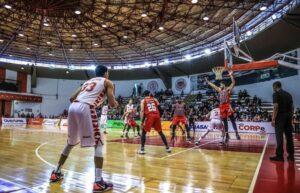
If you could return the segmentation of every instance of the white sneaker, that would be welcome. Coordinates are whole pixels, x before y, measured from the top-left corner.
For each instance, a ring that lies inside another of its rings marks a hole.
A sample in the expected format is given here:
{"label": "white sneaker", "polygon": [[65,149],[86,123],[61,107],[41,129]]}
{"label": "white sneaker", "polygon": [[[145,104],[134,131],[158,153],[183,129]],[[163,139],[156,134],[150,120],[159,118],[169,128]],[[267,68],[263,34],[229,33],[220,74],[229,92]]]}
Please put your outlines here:
{"label": "white sneaker", "polygon": [[138,152],[138,154],[144,155],[145,154],[145,150],[141,150],[141,148]]}
{"label": "white sneaker", "polygon": [[166,147],[166,152],[169,153],[171,153],[171,148],[169,146],[167,149]]}

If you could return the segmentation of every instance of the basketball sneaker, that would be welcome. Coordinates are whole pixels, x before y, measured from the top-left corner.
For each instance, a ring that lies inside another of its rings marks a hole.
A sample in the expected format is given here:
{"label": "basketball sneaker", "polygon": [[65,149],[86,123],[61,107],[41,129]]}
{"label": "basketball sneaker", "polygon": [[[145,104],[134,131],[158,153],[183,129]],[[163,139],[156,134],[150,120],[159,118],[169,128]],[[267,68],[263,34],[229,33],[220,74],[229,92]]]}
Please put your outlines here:
{"label": "basketball sneaker", "polygon": [[113,184],[111,183],[106,182],[102,179],[101,181],[95,182],[94,181],[93,189],[93,193],[99,193],[107,191],[113,189]]}
{"label": "basketball sneaker", "polygon": [[201,145],[200,144],[200,140],[199,140],[194,144],[197,146]]}
{"label": "basketball sneaker", "polygon": [[140,149],[138,152],[138,154],[144,155],[145,154],[145,150],[144,149]]}
{"label": "basketball sneaker", "polygon": [[64,175],[60,172],[55,172],[55,170],[53,170],[51,174],[50,181],[51,182],[57,182],[61,180],[62,180]]}
{"label": "basketball sneaker", "polygon": [[167,153],[171,153],[171,148],[169,147],[167,147],[166,150]]}

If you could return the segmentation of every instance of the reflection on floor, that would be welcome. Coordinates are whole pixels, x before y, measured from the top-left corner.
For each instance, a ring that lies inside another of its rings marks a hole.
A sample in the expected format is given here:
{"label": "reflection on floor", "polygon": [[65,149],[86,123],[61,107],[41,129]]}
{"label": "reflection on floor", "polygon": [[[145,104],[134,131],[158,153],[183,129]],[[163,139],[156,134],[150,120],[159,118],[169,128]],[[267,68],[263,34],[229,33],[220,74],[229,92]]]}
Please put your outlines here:
{"label": "reflection on floor", "polygon": [[[226,193],[247,193],[253,180],[257,179],[255,192],[275,192],[279,190],[284,193],[299,192],[299,173],[298,166],[285,163],[283,165],[270,163],[267,158],[274,151],[274,137],[257,134],[242,134],[242,140],[238,141],[232,134],[230,144],[226,147],[220,147],[219,142],[220,133],[210,133],[200,146],[196,147],[191,143],[185,142],[184,137],[177,137],[171,154],[166,153],[158,136],[154,133],[149,136],[146,148],[147,154],[143,156],[136,154],[139,147],[139,139],[120,139],[121,130],[112,130],[105,137],[104,155],[105,159],[104,166],[104,178],[114,183],[115,187],[112,192],[128,192],[132,193],[143,192],[176,192],[191,193],[195,192]],[[66,129],[50,127],[45,128],[37,127],[20,128],[3,128],[0,132],[0,192],[9,191],[8,187],[15,187],[16,192],[53,192],[57,193],[68,192],[91,192],[92,184],[94,178],[93,159],[93,148],[74,148],[64,167],[65,179],[61,183],[53,184],[48,183],[49,175],[58,161],[58,157],[66,142]],[[269,144],[266,149],[266,153],[259,175],[255,177],[255,173],[267,139]],[[286,184],[285,189],[268,189],[268,187],[282,184]]]}

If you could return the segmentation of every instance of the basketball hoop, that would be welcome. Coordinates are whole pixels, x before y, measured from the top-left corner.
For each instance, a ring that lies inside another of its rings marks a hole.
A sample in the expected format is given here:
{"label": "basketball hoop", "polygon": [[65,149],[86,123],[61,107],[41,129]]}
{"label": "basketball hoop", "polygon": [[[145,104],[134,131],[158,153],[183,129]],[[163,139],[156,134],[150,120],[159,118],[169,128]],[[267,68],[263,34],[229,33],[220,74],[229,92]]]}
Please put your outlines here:
{"label": "basketball hoop", "polygon": [[215,75],[216,76],[216,80],[222,80],[222,75],[225,69],[225,68],[220,66],[218,67],[214,67],[212,70],[212,71]]}

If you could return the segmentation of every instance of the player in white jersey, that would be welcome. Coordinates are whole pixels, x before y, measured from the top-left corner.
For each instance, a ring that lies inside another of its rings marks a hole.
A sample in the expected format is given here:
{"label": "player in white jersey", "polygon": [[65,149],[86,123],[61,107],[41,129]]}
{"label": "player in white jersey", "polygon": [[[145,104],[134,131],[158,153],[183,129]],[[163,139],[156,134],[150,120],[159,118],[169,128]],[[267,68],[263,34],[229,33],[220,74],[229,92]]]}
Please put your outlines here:
{"label": "player in white jersey", "polygon": [[215,108],[209,113],[206,116],[210,118],[210,122],[209,126],[207,130],[199,139],[199,140],[194,144],[199,145],[201,140],[205,138],[207,134],[215,129],[220,130],[222,133],[222,143],[223,143],[225,135],[224,126],[221,119],[220,113],[220,109],[217,104],[216,106],[215,104]]}
{"label": "player in white jersey", "polygon": [[107,116],[109,108],[108,105],[104,105],[104,107],[103,105],[101,111],[100,124],[100,128],[103,129],[103,133],[106,134],[107,134],[107,130],[106,132],[107,126]]}
{"label": "player in white jersey", "polygon": [[[124,111],[122,118],[124,121],[124,126],[121,137],[123,138],[125,135],[127,139],[128,138],[129,138],[127,130],[129,130],[130,125],[129,127],[128,116],[126,116],[134,110],[133,100],[131,99],[127,102],[129,103],[125,106]],[[126,131],[126,135],[125,133]]]}
{"label": "player in white jersey", "polygon": [[95,149],[94,157],[95,169],[95,182],[93,186],[93,192],[101,192],[112,189],[113,185],[104,181],[102,177],[103,157],[103,142],[101,138],[101,134],[99,128],[97,115],[95,109],[101,105],[107,96],[109,105],[114,108],[118,106],[118,104],[114,96],[114,85],[108,78],[109,76],[107,67],[99,65],[95,68],[96,77],[87,81],[73,94],[70,100],[71,102],[68,113],[68,137],[67,144],[61,154],[57,167],[52,173],[50,179],[51,182],[57,182],[64,178],[61,169],[61,168],[65,162],[70,152],[74,146],[80,143],[82,147],[94,147]]}

